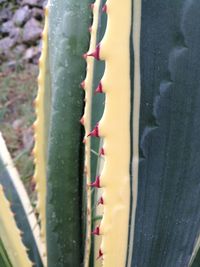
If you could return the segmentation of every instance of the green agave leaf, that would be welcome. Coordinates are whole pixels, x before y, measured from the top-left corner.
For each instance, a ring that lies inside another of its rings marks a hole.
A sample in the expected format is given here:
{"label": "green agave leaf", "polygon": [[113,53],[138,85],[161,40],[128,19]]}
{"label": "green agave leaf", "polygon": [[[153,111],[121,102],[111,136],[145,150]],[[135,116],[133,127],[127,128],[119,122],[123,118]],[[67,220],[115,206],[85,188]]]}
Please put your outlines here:
{"label": "green agave leaf", "polygon": [[26,248],[23,243],[21,239],[20,230],[18,229],[14,219],[14,217],[12,213],[10,208],[10,204],[5,196],[2,186],[1,184],[0,186],[0,199],[1,203],[0,210],[0,234],[1,242],[3,245],[0,244],[0,249],[1,247],[0,254],[1,252],[0,258],[3,264],[7,264],[7,265],[11,262],[13,267],[19,267],[17,266],[26,267],[32,267],[33,265],[29,258],[27,254]]}
{"label": "green agave leaf", "polygon": [[43,267],[43,250],[41,242],[39,238],[39,226],[35,217],[33,209],[25,189],[13,164],[5,143],[0,132],[0,183],[3,186],[5,194],[7,198],[10,202],[12,211],[15,215],[15,220],[18,227],[23,234],[22,236],[22,240],[24,244],[28,249],[28,254],[30,258],[35,264],[36,267]]}
{"label": "green agave leaf", "polygon": [[[139,143],[132,143],[132,152],[137,145],[140,159],[138,175],[133,163],[131,168],[132,184],[132,197],[137,192],[137,201],[136,210],[132,204],[132,229],[129,237],[130,243],[128,255],[127,266],[148,266],[177,267],[188,266],[200,231],[200,189],[199,184],[200,162],[200,126],[199,122],[200,114],[200,52],[200,30],[197,26],[200,22],[200,1],[195,1],[149,0],[151,1],[142,1],[140,43],[140,51],[134,50],[133,42],[131,42],[131,54],[134,61],[133,53],[140,53],[141,97],[139,115]],[[134,88],[134,62],[131,69],[132,78],[132,98],[138,88]],[[135,127],[135,120],[137,114],[132,112],[132,138],[136,134]],[[135,0],[133,10],[139,8]],[[134,40],[134,32],[130,38]]]}
{"label": "green agave leaf", "polygon": [[89,20],[89,1],[77,1],[67,0],[58,1],[52,0],[49,4],[49,37],[48,35],[49,49],[48,54],[51,79],[52,96],[50,129],[48,149],[47,176],[47,243],[48,267],[80,266],[83,261],[83,245],[81,229],[82,228],[81,203],[81,199],[83,179],[83,146],[82,142],[83,134],[79,121],[82,115],[83,109],[83,94],[80,85],[85,76],[85,62],[82,56],[88,49],[89,38],[88,34]]}

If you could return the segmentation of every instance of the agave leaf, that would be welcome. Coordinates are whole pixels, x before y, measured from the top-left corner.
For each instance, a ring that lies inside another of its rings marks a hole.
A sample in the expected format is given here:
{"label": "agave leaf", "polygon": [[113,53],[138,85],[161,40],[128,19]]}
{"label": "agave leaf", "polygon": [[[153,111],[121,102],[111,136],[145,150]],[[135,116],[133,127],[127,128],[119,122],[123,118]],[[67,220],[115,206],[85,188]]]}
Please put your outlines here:
{"label": "agave leaf", "polygon": [[17,225],[21,232],[23,232],[22,240],[28,249],[28,253],[31,260],[35,263],[37,267],[42,267],[45,262],[44,249],[43,245],[40,239],[40,231],[38,223],[36,218],[34,214],[34,211],[29,198],[25,189],[21,181],[18,173],[16,169],[13,164],[12,160],[6,146],[6,145],[4,140],[0,132],[0,184],[3,186],[5,194],[7,198],[11,203],[11,208],[13,213],[15,214],[15,218]]}
{"label": "agave leaf", "polygon": [[[133,137],[138,133],[138,142],[132,142],[133,152],[136,146],[139,152],[132,155],[132,191],[133,197],[137,202],[132,208],[133,221],[132,227],[136,225],[130,232],[130,240],[128,266],[160,266],[164,267],[173,266],[179,267],[188,266],[200,231],[200,208],[199,204],[200,198],[199,176],[200,170],[199,160],[200,142],[199,138],[200,130],[199,124],[200,110],[199,106],[200,98],[199,90],[200,78],[200,59],[199,55],[200,47],[200,30],[197,26],[200,22],[200,1],[170,1],[153,1],[141,1],[142,5],[141,14],[138,19],[141,23],[141,28],[133,27],[132,37],[133,41],[131,45],[136,59],[140,55],[140,67],[132,78],[132,87],[135,93],[140,89],[140,108],[134,112],[132,117]],[[137,87],[135,81],[139,73],[141,78],[140,83],[141,87]],[[133,45],[140,38],[140,50]],[[134,163],[135,156],[139,158],[137,167]],[[135,0],[133,10],[140,7]],[[131,74],[135,73],[132,67]],[[135,32],[140,32],[138,37]],[[139,121],[136,120],[139,113]],[[137,121],[139,125],[134,124]]]}
{"label": "agave leaf", "polygon": [[83,94],[80,85],[85,76],[85,62],[82,56],[88,49],[87,45],[89,40],[88,32],[89,22],[89,1],[84,0],[78,1],[67,0],[58,1],[52,0],[49,4],[49,49],[48,53],[51,79],[52,97],[50,116],[51,115],[50,131],[48,147],[47,178],[47,243],[48,267],[79,266],[83,260],[81,226],[82,222],[81,213],[81,201],[80,194],[82,190],[83,154],[82,133],[81,126],[79,121],[83,111]]}
{"label": "agave leaf", "polygon": [[[100,225],[100,231],[102,240],[99,252],[99,256],[103,256],[103,266],[124,266],[128,232],[129,200],[129,161],[130,157],[128,153],[129,149],[129,122],[130,109],[129,64],[129,42],[124,42],[124,38],[128,39],[129,31],[128,25],[130,20],[128,16],[130,12],[130,2],[123,3],[123,8],[115,1],[108,1],[107,4],[108,17],[106,31],[103,39],[100,44],[100,59],[105,61],[105,72],[102,79],[103,90],[106,94],[105,101],[105,107],[102,118],[99,123],[99,135],[104,138],[105,160],[103,170],[100,174],[100,185],[103,191],[103,198],[105,202],[103,210],[103,218]],[[123,71],[119,69],[123,65]],[[120,152],[124,153],[121,157]]]}
{"label": "agave leaf", "polygon": [[2,186],[0,184],[0,204],[1,202],[0,209],[0,236],[1,240],[9,258],[10,262],[11,262],[13,267],[31,267],[33,266],[27,255],[26,249],[22,242],[19,229],[17,228],[12,212],[11,214],[10,205],[4,194]]}
{"label": "agave leaf", "polygon": [[[105,111],[99,125],[99,134],[104,137],[105,146],[111,149],[106,157],[100,184],[102,184],[106,201],[103,218],[101,224],[102,236],[103,266],[188,266],[194,253],[195,246],[199,237],[200,223],[199,160],[200,143],[198,137],[200,132],[198,120],[200,114],[199,105],[199,82],[200,72],[199,48],[200,30],[194,26],[199,24],[200,12],[200,3],[196,1],[147,1],[135,0],[124,3],[123,9],[117,5],[116,1],[109,0],[108,5],[108,24],[105,36],[101,45],[100,58],[106,60],[105,84],[107,85]],[[130,140],[127,136],[129,117],[131,114]],[[129,173],[131,187],[129,192],[127,178]],[[128,168],[129,152],[131,152],[130,171]],[[128,45],[129,49],[130,61],[126,59]],[[118,62],[118,67],[123,66],[123,72],[115,68]],[[130,36],[126,31],[130,25]],[[130,78],[126,77],[130,67]],[[128,88],[132,98],[127,97],[128,93]],[[128,215],[131,228],[128,228]],[[129,7],[132,3],[132,15]],[[121,109],[121,114],[117,108],[117,104]],[[118,36],[125,38],[123,42]],[[116,76],[111,76],[112,71]],[[127,140],[130,150],[127,148]]]}

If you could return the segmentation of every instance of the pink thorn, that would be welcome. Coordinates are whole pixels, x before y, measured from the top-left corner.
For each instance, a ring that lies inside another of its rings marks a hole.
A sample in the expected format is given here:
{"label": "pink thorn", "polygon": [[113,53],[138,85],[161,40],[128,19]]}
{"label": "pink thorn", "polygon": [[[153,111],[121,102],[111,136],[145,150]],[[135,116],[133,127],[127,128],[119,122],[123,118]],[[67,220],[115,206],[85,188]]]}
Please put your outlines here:
{"label": "pink thorn", "polygon": [[103,147],[102,149],[101,147],[99,155],[102,156],[106,155],[105,154],[105,151]]}
{"label": "pink thorn", "polygon": [[83,126],[84,124],[84,116],[80,119],[80,122]]}
{"label": "pink thorn", "polygon": [[82,142],[84,144],[86,144],[86,138],[84,138]]}
{"label": "pink thorn", "polygon": [[91,34],[92,31],[92,27],[91,25],[88,29]]}
{"label": "pink thorn", "polygon": [[94,231],[92,231],[93,236],[94,235],[100,235],[100,229],[98,225]]}
{"label": "pink thorn", "polygon": [[96,90],[95,89],[95,93],[103,93],[102,83],[100,82]]}
{"label": "pink thorn", "polygon": [[100,176],[97,176],[95,181],[89,185],[92,187],[100,188]]}
{"label": "pink thorn", "polygon": [[99,253],[97,258],[96,259],[96,260],[100,259],[103,255],[103,253],[101,249],[99,249]]}
{"label": "pink thorn", "polygon": [[93,2],[90,6],[91,10],[95,9],[94,8],[94,4]]}
{"label": "pink thorn", "polygon": [[96,137],[99,137],[99,128],[98,123],[97,123],[93,130],[89,133],[87,137],[91,136],[94,137],[92,136]]}
{"label": "pink thorn", "polygon": [[82,56],[84,60],[85,59],[86,60],[88,55],[86,54],[88,53],[84,53]]}
{"label": "pink thorn", "polygon": [[82,81],[80,85],[82,89],[85,89],[85,81]]}
{"label": "pink thorn", "polygon": [[108,13],[107,12],[107,5],[105,4],[102,8],[102,12]]}
{"label": "pink thorn", "polygon": [[99,197],[101,198],[99,199],[97,205],[101,205],[99,204],[103,205],[104,203],[103,197]]}
{"label": "pink thorn", "polygon": [[86,55],[88,56],[92,56],[97,60],[101,59],[100,58],[100,45],[98,45],[95,50],[95,51],[89,54]]}

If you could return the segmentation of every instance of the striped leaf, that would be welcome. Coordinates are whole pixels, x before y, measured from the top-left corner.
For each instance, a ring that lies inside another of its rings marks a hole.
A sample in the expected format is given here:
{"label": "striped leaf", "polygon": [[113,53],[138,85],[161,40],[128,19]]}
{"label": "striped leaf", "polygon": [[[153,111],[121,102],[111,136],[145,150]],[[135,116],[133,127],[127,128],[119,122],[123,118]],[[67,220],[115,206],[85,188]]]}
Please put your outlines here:
{"label": "striped leaf", "polygon": [[27,248],[30,259],[34,262],[36,267],[41,267],[45,266],[45,261],[44,248],[40,239],[40,229],[31,204],[29,198],[23,185],[21,181],[18,173],[13,164],[12,160],[8,151],[4,140],[0,132],[0,183],[4,189],[5,195],[11,204],[11,211],[15,214],[14,218],[19,229],[22,233],[22,240],[24,244]]}
{"label": "striped leaf", "polygon": [[200,38],[199,22],[200,18],[200,5],[199,1],[179,0],[175,1],[169,0],[127,0],[121,5],[113,0],[109,0],[106,5],[108,19],[105,34],[100,44],[99,58],[107,65],[101,82],[106,96],[105,101],[105,109],[98,126],[98,135],[104,139],[105,161],[99,183],[103,190],[104,206],[103,218],[100,225],[100,231],[102,238],[100,250],[104,267],[116,266],[141,267],[158,266],[174,266],[178,267],[187,266],[191,263],[196,264],[198,258],[194,259],[199,247],[200,216],[199,167],[199,157],[200,147],[199,136],[200,130],[198,121],[200,116],[199,99],[200,68],[199,64]]}
{"label": "striped leaf", "polygon": [[[132,206],[133,219],[135,223],[134,233],[130,231],[130,239],[133,244],[129,256],[128,266],[188,266],[200,229],[200,210],[199,203],[200,199],[199,176],[199,155],[200,147],[199,136],[200,130],[198,121],[200,113],[199,105],[200,97],[199,91],[200,75],[199,53],[200,47],[200,30],[197,26],[200,21],[200,3],[196,1],[142,1],[141,14],[138,18],[141,22],[141,29],[134,27],[141,34],[137,37],[133,30],[131,48],[135,55],[134,62],[139,54],[140,66],[132,79],[133,97],[136,91],[140,91],[140,109],[132,113],[132,121],[133,137],[136,131],[134,127],[139,127],[139,135],[138,142],[133,142],[132,166],[131,171],[133,177],[132,184],[132,194],[137,191],[136,206]],[[140,36],[140,50],[133,46]],[[134,168],[134,158],[139,155],[138,167]],[[136,2],[134,9],[139,13],[140,5]],[[133,123],[139,113],[138,126]],[[137,74],[140,79],[140,87],[136,84]],[[134,154],[134,146],[138,148],[138,154]]]}
{"label": "striped leaf", "polygon": [[23,244],[21,239],[20,232],[16,225],[13,215],[10,209],[10,205],[4,194],[2,186],[0,184],[0,204],[1,202],[0,209],[0,235],[1,245],[1,261],[6,265],[4,266],[11,264],[12,267],[31,267],[33,266],[27,255],[26,249]]}

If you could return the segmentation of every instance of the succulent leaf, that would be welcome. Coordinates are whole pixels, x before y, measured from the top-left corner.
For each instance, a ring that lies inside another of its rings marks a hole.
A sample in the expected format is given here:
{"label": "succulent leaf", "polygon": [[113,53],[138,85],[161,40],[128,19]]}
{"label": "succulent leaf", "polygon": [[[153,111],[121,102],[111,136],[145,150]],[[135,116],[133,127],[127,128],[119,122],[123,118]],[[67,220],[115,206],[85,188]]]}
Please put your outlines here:
{"label": "succulent leaf", "polygon": [[[193,77],[199,77],[199,45],[200,31],[194,26],[199,24],[200,3],[196,1],[170,1],[135,1],[133,8],[133,25],[131,35],[131,49],[134,60],[131,70],[132,78],[132,121],[131,125],[133,134],[132,149],[132,162],[131,171],[133,204],[131,209],[132,217],[131,226],[129,234],[129,246],[127,266],[188,266],[199,234],[200,217],[199,201],[200,197],[199,186],[199,166],[198,162],[200,149],[199,134],[200,130],[198,121],[199,115],[199,80]],[[140,105],[137,110],[135,99]],[[136,98],[138,91],[140,95],[140,100]],[[141,62],[138,68],[137,57]],[[141,23],[141,29],[136,27]],[[135,137],[138,133],[138,143]]]}
{"label": "succulent leaf", "polygon": [[23,243],[28,249],[28,254],[30,258],[35,264],[36,267],[40,267],[45,266],[46,259],[45,256],[45,249],[40,239],[40,231],[39,226],[32,207],[31,203],[17,171],[15,168],[1,133],[0,134],[0,183],[4,189],[5,195],[11,204],[11,209],[14,214],[14,218],[19,229],[23,233],[22,238]]}
{"label": "succulent leaf", "polygon": [[[42,116],[48,116],[46,136],[48,147],[42,157],[46,160],[47,182],[47,231],[48,267],[79,266],[83,262],[84,266],[123,267],[175,266],[179,267],[191,265],[198,266],[199,230],[200,225],[199,192],[198,180],[200,143],[198,142],[199,128],[199,96],[198,92],[199,82],[199,41],[200,31],[194,26],[199,24],[200,13],[200,4],[193,0],[176,1],[168,0],[125,0],[122,6],[114,0],[103,1],[97,0],[91,5],[93,17],[93,25],[89,28],[89,1],[61,1],[51,0],[49,4],[50,14],[48,18],[48,48],[46,58],[48,88],[50,104],[47,113],[43,110]],[[85,166],[83,166],[83,149],[82,138],[85,145]],[[88,29],[91,35],[90,46],[88,47]],[[80,122],[84,125],[85,135],[84,140]],[[83,115],[83,91],[85,95],[85,107]],[[91,239],[91,228],[97,237]],[[93,203],[98,203],[103,204],[93,209]],[[86,60],[87,66],[86,78],[84,70]],[[79,90],[80,85],[85,90]],[[95,262],[96,257],[101,261]],[[96,187],[93,191],[90,186]],[[100,217],[91,221],[96,216]]]}
{"label": "succulent leaf", "polygon": [[21,239],[20,232],[16,225],[13,215],[10,209],[10,205],[4,194],[2,186],[0,184],[0,204],[1,202],[0,209],[0,238],[3,245],[7,252],[7,254],[11,263],[13,267],[32,267],[33,265],[29,259],[27,254],[26,249],[23,244]]}
{"label": "succulent leaf", "polygon": [[[83,154],[82,133],[81,126],[79,122],[83,111],[83,93],[80,88],[80,84],[85,76],[85,61],[81,55],[88,49],[89,35],[88,29],[89,25],[89,11],[88,7],[89,1],[77,1],[67,0],[58,1],[52,0],[49,4],[49,33],[48,37],[49,47],[48,54],[51,79],[52,97],[50,114],[51,118],[50,122],[48,146],[47,177],[47,245],[48,267],[75,266],[79,266],[83,260],[82,249],[83,244],[82,237],[81,199],[83,179]],[[81,20],[81,24],[76,22]]]}
{"label": "succulent leaf", "polygon": [[[106,2],[106,10],[108,17],[108,23],[105,35],[97,51],[88,54],[94,56],[101,60],[105,60],[106,66],[103,78],[103,87],[106,94],[105,109],[102,119],[90,134],[92,136],[99,136],[104,138],[105,156],[105,165],[99,179],[91,185],[103,187],[105,203],[102,222],[99,229],[101,233],[102,243],[100,249],[100,255],[103,259],[103,266],[166,266],[188,266],[194,250],[198,250],[197,238],[199,231],[199,193],[196,187],[198,183],[198,166],[192,167],[190,159],[196,157],[199,150],[197,141],[198,130],[193,134],[187,130],[192,128],[192,123],[199,115],[195,100],[198,101],[198,80],[193,78],[193,74],[198,72],[199,68],[198,64],[199,60],[195,61],[199,50],[198,43],[199,31],[193,30],[199,19],[199,3],[192,1],[179,1],[173,4],[173,12],[166,7],[173,3],[164,1],[157,3],[136,0],[126,2],[121,10],[114,1],[110,0]],[[121,129],[130,131],[130,139],[126,138],[115,140]],[[116,76],[119,84],[127,78],[127,82],[122,86],[123,92],[119,96],[114,81]],[[131,164],[130,172],[127,163],[130,159],[124,149],[126,145],[130,148]],[[130,128],[121,124],[130,115],[131,122]],[[126,163],[120,169],[116,168],[121,164],[116,159],[123,159],[127,156]],[[111,153],[108,148],[114,143],[119,152]],[[124,103],[125,109],[131,104],[127,114],[119,104]],[[165,43],[161,37],[163,33],[167,34],[168,39]],[[118,73],[114,65],[123,67],[123,71]],[[123,54],[123,61],[129,51],[126,62],[118,62]],[[126,87],[131,96],[125,98]],[[125,183],[126,179],[124,177],[128,177],[131,187]],[[121,226],[116,227],[119,222],[127,219]],[[115,168],[111,169],[113,159],[115,162]],[[123,206],[122,201],[127,197],[127,202]],[[130,225],[129,232],[124,232],[128,227],[128,221]],[[183,169],[187,170],[187,175],[183,175]],[[172,229],[176,239],[170,235]],[[121,114],[117,113],[116,107],[121,110]],[[119,217],[114,218],[114,210]],[[115,118],[119,125],[115,127]],[[126,8],[130,3],[132,8]],[[187,247],[184,241],[187,237]],[[122,37],[121,32],[127,35]],[[178,194],[181,200],[176,199]],[[125,169],[127,174],[123,177]],[[125,75],[130,73],[130,78]],[[121,210],[125,210],[122,216]],[[126,70],[129,65],[130,71]],[[176,18],[172,21],[172,16]],[[119,77],[122,72],[123,77]],[[182,121],[182,125],[178,124]],[[121,179],[117,179],[121,175]]]}

